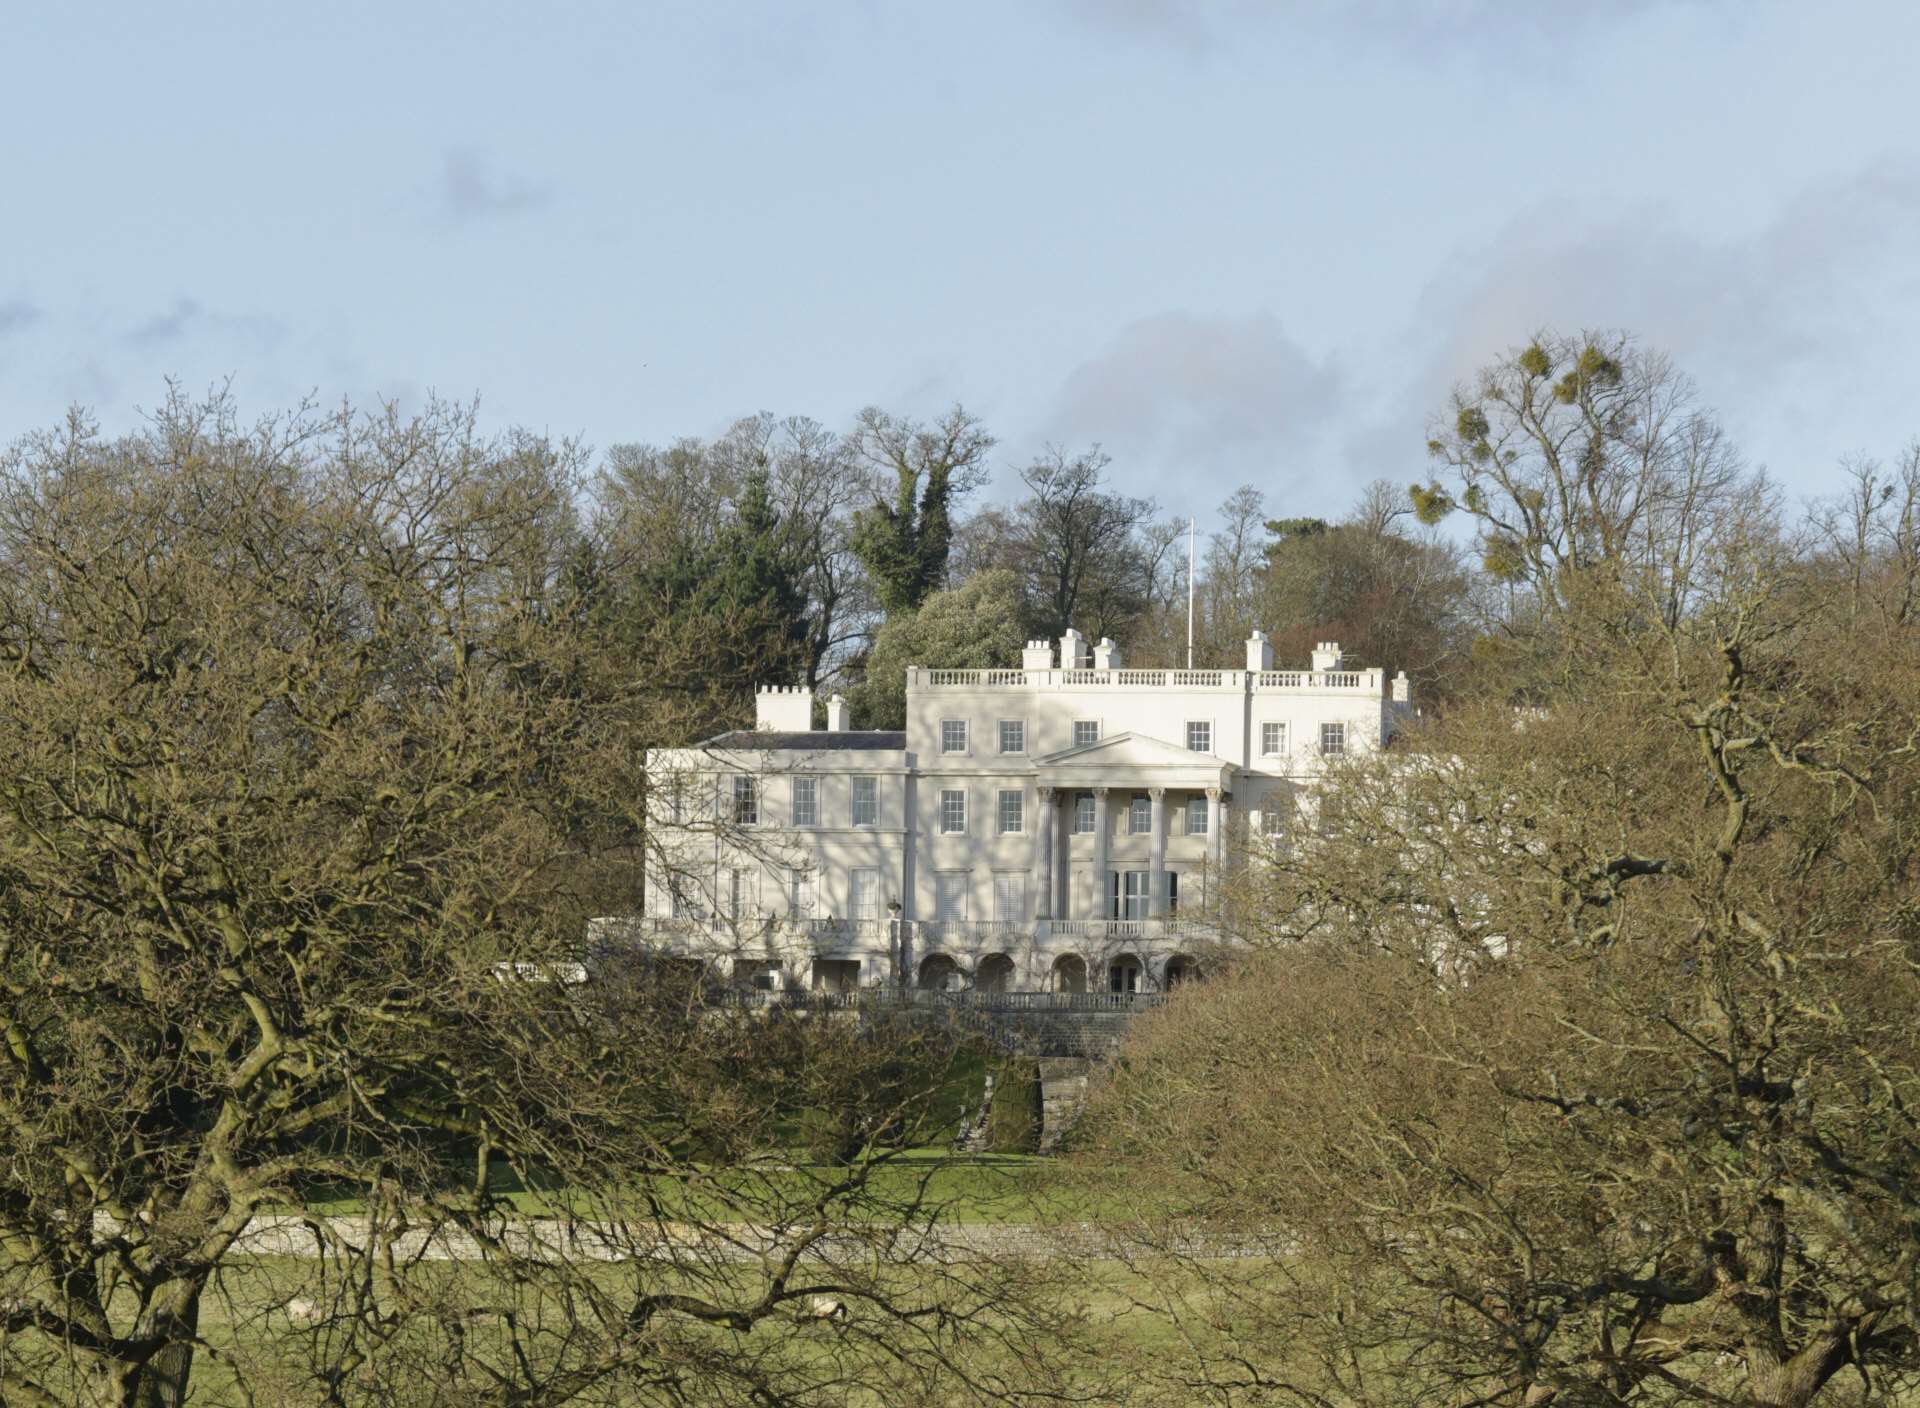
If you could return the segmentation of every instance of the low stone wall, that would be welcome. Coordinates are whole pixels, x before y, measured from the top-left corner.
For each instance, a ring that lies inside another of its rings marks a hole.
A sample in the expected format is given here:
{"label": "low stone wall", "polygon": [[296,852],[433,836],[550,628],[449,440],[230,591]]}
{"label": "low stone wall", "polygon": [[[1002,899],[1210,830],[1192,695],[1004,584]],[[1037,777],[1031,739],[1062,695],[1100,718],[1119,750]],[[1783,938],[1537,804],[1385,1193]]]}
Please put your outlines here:
{"label": "low stone wall", "polygon": [[1043,1153],[1054,1152],[1084,1109],[1093,1062],[1083,1057],[1042,1057],[1039,1061],[1041,1080],[1042,1126],[1039,1149]]}

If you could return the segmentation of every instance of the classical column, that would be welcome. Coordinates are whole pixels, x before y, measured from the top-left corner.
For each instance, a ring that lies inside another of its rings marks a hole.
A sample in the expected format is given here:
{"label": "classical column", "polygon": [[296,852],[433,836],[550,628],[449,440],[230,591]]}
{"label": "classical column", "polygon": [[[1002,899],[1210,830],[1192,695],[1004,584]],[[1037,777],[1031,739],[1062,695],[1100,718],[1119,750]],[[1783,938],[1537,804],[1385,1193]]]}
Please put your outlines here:
{"label": "classical column", "polygon": [[1051,920],[1054,883],[1053,856],[1053,788],[1042,786],[1037,789],[1037,805],[1035,819],[1035,842],[1036,846],[1035,877],[1036,896],[1034,917],[1038,920]]}
{"label": "classical column", "polygon": [[1221,788],[1213,787],[1206,790],[1209,806],[1209,831],[1208,846],[1210,858],[1210,882],[1207,903],[1217,909],[1219,903],[1225,868],[1228,794]]}
{"label": "classical column", "polygon": [[1092,908],[1090,918],[1104,920],[1109,917],[1109,810],[1109,788],[1102,786],[1093,788],[1095,808]]}
{"label": "classical column", "polygon": [[1058,919],[1070,918],[1071,906],[1073,792],[1060,788],[1056,792],[1055,805],[1047,816],[1054,833],[1055,863],[1051,879],[1053,890],[1053,913]]}
{"label": "classical column", "polygon": [[1151,802],[1150,825],[1150,858],[1148,912],[1149,918],[1164,918],[1166,898],[1166,870],[1165,865],[1167,824],[1164,787],[1151,787],[1148,793]]}

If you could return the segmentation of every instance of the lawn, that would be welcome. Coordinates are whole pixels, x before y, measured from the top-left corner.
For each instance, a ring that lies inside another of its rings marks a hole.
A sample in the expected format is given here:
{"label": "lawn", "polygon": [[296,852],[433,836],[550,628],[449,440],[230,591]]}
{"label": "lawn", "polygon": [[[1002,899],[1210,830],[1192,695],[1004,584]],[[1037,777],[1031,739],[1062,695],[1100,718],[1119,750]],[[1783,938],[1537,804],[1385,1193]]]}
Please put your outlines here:
{"label": "lawn", "polygon": [[[639,1403],[755,1403],[740,1375],[748,1365],[771,1381],[808,1390],[794,1400],[871,1407],[906,1402],[925,1408],[971,1400],[960,1390],[963,1377],[1009,1389],[1027,1381],[1082,1391],[1081,1402],[1118,1403],[1124,1377],[1116,1367],[1138,1354],[1153,1357],[1175,1349],[1174,1332],[1139,1309],[1158,1289],[1143,1275],[1116,1262],[1077,1266],[1056,1291],[1058,1308],[1075,1319],[1079,1353],[1069,1361],[1066,1339],[1044,1342],[1017,1333],[1017,1319],[976,1301],[966,1328],[922,1337],[859,1302],[845,1323],[814,1320],[804,1303],[743,1333],[678,1317],[649,1337],[648,1350],[685,1367],[684,1398],[643,1393],[630,1382],[600,1384],[575,1401],[611,1408]],[[420,1263],[407,1271],[405,1294],[378,1287],[380,1307],[401,1327],[335,1401],[341,1404],[425,1408],[477,1400],[489,1387],[489,1371],[512,1374],[519,1353],[565,1355],[606,1328],[570,1319],[563,1300],[579,1314],[580,1296],[529,1291],[463,1262]],[[203,1303],[190,1403],[206,1408],[261,1404],[289,1408],[329,1401],[315,1367],[338,1363],[345,1338],[329,1314],[350,1304],[354,1293],[314,1259],[251,1256],[224,1268]],[[964,1267],[906,1267],[888,1279],[905,1300],[969,1295]],[[623,1305],[637,1283],[634,1268],[602,1265],[579,1268]],[[0,1344],[0,1402],[8,1403],[7,1356],[36,1349],[22,1336]],[[713,1293],[712,1281],[665,1284],[657,1278],[643,1289]],[[510,1314],[521,1333],[510,1337],[505,1327]]]}

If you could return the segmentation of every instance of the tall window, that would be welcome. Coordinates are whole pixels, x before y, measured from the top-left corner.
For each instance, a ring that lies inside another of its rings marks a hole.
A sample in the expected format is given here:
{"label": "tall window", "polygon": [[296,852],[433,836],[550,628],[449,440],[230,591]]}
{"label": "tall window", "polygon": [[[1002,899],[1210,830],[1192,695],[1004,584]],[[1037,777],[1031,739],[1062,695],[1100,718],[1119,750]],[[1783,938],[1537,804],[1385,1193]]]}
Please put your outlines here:
{"label": "tall window", "polygon": [[1262,754],[1269,756],[1285,754],[1286,749],[1286,725],[1282,722],[1263,722],[1262,727]]}
{"label": "tall window", "polygon": [[877,920],[880,916],[880,871],[876,868],[854,868],[849,871],[849,899],[850,917],[856,920]]}
{"label": "tall window", "polygon": [[797,917],[808,917],[814,912],[816,895],[815,873],[810,866],[792,868],[789,878],[789,902],[791,914]]}
{"label": "tall window", "polygon": [[732,781],[733,820],[737,825],[758,825],[759,817],[757,783],[753,777],[735,776]]}
{"label": "tall window", "polygon": [[817,826],[817,780],[809,777],[797,777],[792,780],[793,787],[790,825],[796,828]]}
{"label": "tall window", "polygon": [[1151,799],[1144,794],[1134,794],[1130,799],[1128,817],[1128,833],[1133,834],[1151,834]]}
{"label": "tall window", "polygon": [[851,779],[851,824],[856,827],[871,827],[877,825],[877,779],[870,776],[857,776]]}
{"label": "tall window", "polygon": [[1336,755],[1345,753],[1346,733],[1345,723],[1322,723],[1321,728],[1321,737],[1320,750],[1323,755]]}
{"label": "tall window", "polygon": [[1186,806],[1186,834],[1190,836],[1203,836],[1207,834],[1209,825],[1208,798],[1204,796],[1196,796],[1188,799]]}
{"label": "tall window", "polygon": [[966,830],[966,792],[962,789],[951,789],[940,792],[940,829],[943,834],[964,834]]}
{"label": "tall window", "polygon": [[1276,843],[1285,836],[1292,807],[1289,798],[1282,792],[1276,791],[1267,794],[1262,800],[1260,811],[1260,827],[1262,835],[1270,842]]}
{"label": "tall window", "polygon": [[1025,720],[1001,720],[998,725],[999,752],[1003,754],[1022,754],[1026,752]]}
{"label": "tall window", "polygon": [[1024,830],[1023,817],[1024,792],[1018,790],[1001,790],[998,795],[998,829],[1001,834],[1019,834]]}
{"label": "tall window", "polygon": [[1005,873],[994,876],[994,920],[1003,923],[1017,923],[1026,920],[1026,893],[1027,877],[1022,873]]}
{"label": "tall window", "polygon": [[959,922],[966,920],[968,874],[964,872],[946,872],[935,874],[935,916],[936,921]]}
{"label": "tall window", "polygon": [[1186,746],[1192,752],[1211,753],[1211,724],[1207,722],[1187,722],[1186,727]]}
{"label": "tall window", "polygon": [[1091,834],[1095,831],[1096,819],[1095,797],[1089,792],[1080,792],[1075,794],[1072,830],[1074,834]]}
{"label": "tall window", "polygon": [[1073,725],[1072,741],[1074,746],[1082,746],[1098,742],[1100,735],[1100,723],[1096,720],[1076,720]]}
{"label": "tall window", "polygon": [[747,870],[735,868],[727,871],[726,908],[725,918],[739,920],[748,916],[753,906],[753,878]]}
{"label": "tall window", "polygon": [[677,825],[685,822],[685,778],[675,774],[667,783],[669,813],[671,822]]}
{"label": "tall window", "polygon": [[968,725],[966,720],[946,719],[941,723],[942,752],[951,754],[958,753],[963,754],[968,751]]}

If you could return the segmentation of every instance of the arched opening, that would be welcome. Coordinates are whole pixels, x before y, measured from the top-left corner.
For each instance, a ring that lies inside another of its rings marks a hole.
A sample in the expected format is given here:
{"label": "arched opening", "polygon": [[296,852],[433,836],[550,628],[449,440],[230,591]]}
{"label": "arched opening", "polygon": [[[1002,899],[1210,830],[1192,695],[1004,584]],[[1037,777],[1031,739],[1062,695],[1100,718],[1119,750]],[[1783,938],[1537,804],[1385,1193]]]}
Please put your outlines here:
{"label": "arched opening", "polygon": [[1189,955],[1180,954],[1168,959],[1165,970],[1165,985],[1170,989],[1186,982],[1199,980],[1204,974],[1200,963]]}
{"label": "arched opening", "polygon": [[1133,993],[1141,991],[1144,986],[1143,965],[1138,957],[1130,953],[1122,953],[1110,961],[1107,970],[1109,992],[1117,993]]}
{"label": "arched opening", "polygon": [[1069,953],[1058,956],[1051,967],[1051,989],[1056,992],[1083,993],[1087,991],[1087,966],[1083,958],[1076,954]]}
{"label": "arched opening", "polygon": [[1013,989],[1016,970],[1014,960],[1003,952],[986,955],[979,963],[976,971],[975,990],[985,993],[1005,993]]}
{"label": "arched opening", "polygon": [[948,954],[934,953],[923,959],[918,970],[918,986],[920,990],[937,991],[951,990],[960,986],[960,972],[957,964]]}

